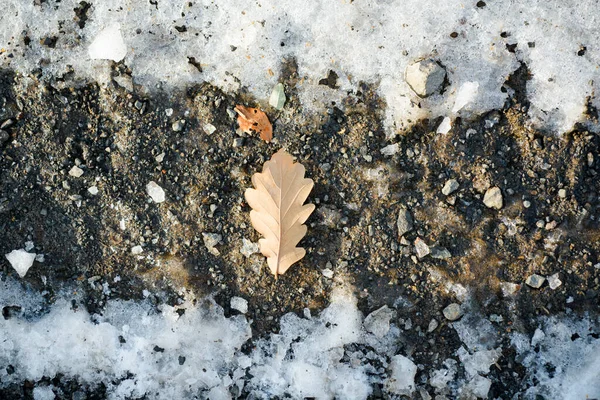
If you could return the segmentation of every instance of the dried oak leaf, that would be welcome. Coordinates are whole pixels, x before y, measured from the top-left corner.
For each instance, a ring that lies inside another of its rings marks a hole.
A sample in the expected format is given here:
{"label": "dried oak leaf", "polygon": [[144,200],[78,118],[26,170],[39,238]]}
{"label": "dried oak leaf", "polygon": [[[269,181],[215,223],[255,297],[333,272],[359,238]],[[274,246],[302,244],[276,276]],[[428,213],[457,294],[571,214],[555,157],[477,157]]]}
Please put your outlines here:
{"label": "dried oak leaf", "polygon": [[294,163],[292,157],[283,150],[279,150],[269,161],[265,162],[262,173],[255,173],[252,177],[254,189],[250,188],[245,191],[245,198],[252,209],[250,216],[253,227],[265,238],[259,240],[260,250],[263,255],[267,257],[267,262],[271,271],[276,277],[280,274],[284,274],[291,265],[303,258],[306,252],[304,248],[295,247],[307,232],[307,227],[303,224],[315,208],[314,204],[303,205],[314,185],[312,179],[304,178],[305,168],[299,163]]}
{"label": "dried oak leaf", "polygon": [[272,126],[266,114],[258,108],[253,108],[237,105],[234,110],[238,113],[237,121],[241,130],[250,134],[254,132],[258,132],[263,140],[267,142],[270,142],[273,136],[273,131]]}

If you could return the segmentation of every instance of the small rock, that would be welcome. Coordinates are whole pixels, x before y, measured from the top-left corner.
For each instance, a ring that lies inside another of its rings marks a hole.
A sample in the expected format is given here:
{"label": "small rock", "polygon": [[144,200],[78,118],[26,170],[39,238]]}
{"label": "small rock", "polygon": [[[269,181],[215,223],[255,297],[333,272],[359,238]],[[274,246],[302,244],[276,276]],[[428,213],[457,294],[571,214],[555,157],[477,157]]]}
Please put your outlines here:
{"label": "small rock", "polygon": [[399,144],[397,143],[393,144],[391,144],[387,146],[384,147],[380,150],[383,155],[387,156],[391,156],[395,154],[399,151]]}
{"label": "small rock", "polygon": [[8,132],[4,131],[5,130],[0,130],[0,144],[4,143],[5,142],[9,139],[9,135]]}
{"label": "small rock", "polygon": [[243,314],[246,314],[248,310],[248,301],[240,297],[235,296],[230,299],[230,306],[231,308],[240,312]]}
{"label": "small rock", "polygon": [[524,208],[529,208],[531,206],[531,202],[527,200],[524,200],[523,203]]}
{"label": "small rock", "polygon": [[181,119],[183,120],[178,120],[173,123],[172,126],[173,131],[177,132],[182,131],[185,124],[185,120]]}
{"label": "small rock", "polygon": [[430,248],[430,253],[432,258],[439,259],[444,259],[451,258],[451,254],[446,248],[438,246],[434,246]]}
{"label": "small rock", "polygon": [[165,113],[167,117],[171,117],[173,115],[173,111],[175,111],[171,108],[167,108],[166,110],[165,108]]}
{"label": "small rock", "polygon": [[564,199],[565,197],[566,199],[567,193],[565,189],[564,189],[559,189],[558,194],[559,197]]}
{"label": "small rock", "polygon": [[77,178],[82,176],[84,172],[82,169],[77,166],[73,166],[69,171],[69,175]]}
{"label": "small rock", "polygon": [[438,127],[436,133],[441,134],[445,134],[449,132],[451,128],[451,119],[448,117],[444,117],[444,118]]}
{"label": "small rock", "polygon": [[241,147],[244,145],[244,138],[242,137],[237,137],[233,139],[233,143],[232,145],[234,148]]}
{"label": "small rock", "polygon": [[526,284],[531,287],[536,289],[541,287],[546,279],[544,277],[537,274],[533,274],[526,279]]}
{"label": "small rock", "polygon": [[282,110],[284,105],[286,101],[286,95],[285,97],[284,87],[282,83],[277,83],[273,89],[269,99],[269,104],[273,107],[278,110]]}
{"label": "small rock", "polygon": [[334,275],[334,273],[330,268],[326,268],[321,271],[323,275],[324,276],[329,279],[332,279]]}
{"label": "small rock", "polygon": [[92,195],[97,195],[99,191],[97,187],[98,186],[92,186],[88,188],[88,192]]}
{"label": "small rock", "polygon": [[129,92],[133,92],[134,88],[133,86],[132,77],[128,75],[120,75],[113,78],[113,79],[117,84],[118,85],[123,88]]}
{"label": "small rock", "polygon": [[21,278],[25,277],[26,273],[31,267],[36,257],[36,253],[30,253],[23,249],[14,250],[7,254],[4,254],[6,258],[17,273]]}
{"label": "small rock", "polygon": [[460,305],[456,303],[452,303],[445,308],[444,307],[443,313],[444,317],[448,320],[450,321],[454,321],[460,318],[463,314],[462,310]]}
{"label": "small rock", "polygon": [[450,179],[448,180],[447,180],[443,188],[442,189],[442,193],[446,196],[447,196],[454,192],[459,188],[459,184],[456,179]]}
{"label": "small rock", "polygon": [[240,253],[244,255],[245,257],[249,257],[253,254],[257,253],[261,250],[258,244],[251,241],[243,237],[242,242],[242,246],[240,250]]}
{"label": "small rock", "polygon": [[399,237],[401,237],[406,233],[411,231],[414,227],[413,219],[411,213],[406,208],[401,208],[397,219],[397,223],[398,233]]}
{"label": "small rock", "polygon": [[219,255],[221,253],[214,247],[222,241],[222,237],[220,234],[214,233],[206,233],[202,232],[203,240],[205,246],[211,254],[215,255]]}
{"label": "small rock", "polygon": [[422,239],[418,237],[419,238],[415,239],[414,244],[417,255],[418,258],[421,259],[426,256],[430,254],[430,249],[428,245]]}
{"label": "small rock", "polygon": [[430,333],[432,332],[439,326],[438,322],[434,319],[432,319],[429,324],[427,332]]}
{"label": "small rock", "polygon": [[142,246],[138,245],[131,247],[131,254],[136,255],[142,254],[143,250]]}
{"label": "small rock", "polygon": [[390,309],[387,305],[386,305],[370,313],[365,319],[363,323],[364,328],[369,332],[373,333],[376,337],[381,338],[387,334],[390,328],[390,321],[394,315],[394,311]]}
{"label": "small rock", "polygon": [[151,181],[147,184],[146,189],[147,193],[152,199],[155,203],[159,203],[164,202],[166,198],[164,190],[155,182]]}
{"label": "small rock", "polygon": [[547,278],[548,279],[549,287],[553,290],[554,290],[560,286],[562,285],[562,281],[559,278],[559,273],[555,273]]}
{"label": "small rock", "polygon": [[427,97],[441,90],[444,81],[446,76],[446,70],[434,60],[430,59],[426,59],[413,63],[407,67],[405,73],[405,80],[414,92],[421,97]]}
{"label": "small rock", "polygon": [[211,135],[215,132],[217,128],[213,125],[209,123],[205,123],[203,126],[203,130],[204,130],[206,134]]}
{"label": "small rock", "polygon": [[503,199],[502,194],[500,188],[496,187],[491,187],[485,193],[483,201],[485,205],[489,208],[493,208],[497,210],[501,209],[503,206]]}

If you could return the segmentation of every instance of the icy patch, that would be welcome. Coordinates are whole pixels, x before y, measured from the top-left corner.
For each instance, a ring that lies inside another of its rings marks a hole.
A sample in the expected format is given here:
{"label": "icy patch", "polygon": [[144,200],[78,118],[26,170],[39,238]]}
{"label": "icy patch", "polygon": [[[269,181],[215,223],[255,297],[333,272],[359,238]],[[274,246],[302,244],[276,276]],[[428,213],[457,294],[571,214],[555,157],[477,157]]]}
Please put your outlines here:
{"label": "icy patch", "polygon": [[[485,6],[453,0],[428,4],[419,0],[366,2],[320,0],[302,8],[293,0],[266,0],[259,3],[236,0],[216,3],[175,1],[143,2],[136,0],[108,0],[92,3],[84,20],[72,11],[80,7],[79,0],[43,2],[3,0],[0,18],[0,64],[26,74],[40,69],[44,77],[61,77],[73,69],[75,78],[108,82],[106,65],[91,58],[103,58],[122,62],[131,69],[134,83],[152,90],[157,87],[180,86],[207,81],[231,92],[245,87],[266,106],[273,87],[279,82],[283,63],[295,59],[300,77],[295,88],[305,111],[322,110],[335,104],[340,106],[347,94],[358,91],[360,81],[375,85],[386,103],[385,118],[388,136],[392,136],[422,117],[435,118],[449,114],[452,109],[466,116],[502,107],[507,98],[506,79],[523,64],[528,67],[527,95],[531,105],[529,112],[534,125],[556,132],[564,132],[583,119],[588,96],[592,105],[598,106],[600,48],[594,46],[600,39],[597,23],[599,12],[595,1],[583,0],[573,7],[559,0],[534,0],[526,2],[486,2]],[[407,67],[422,59],[430,59],[446,68],[448,84],[443,91],[420,100],[403,77]]]}
{"label": "icy patch", "polygon": [[21,278],[25,277],[26,273],[31,267],[36,257],[36,253],[29,253],[23,249],[14,250],[9,253],[5,255],[6,258]]}
{"label": "icy patch", "polygon": [[88,49],[88,53],[91,59],[102,59],[111,60],[118,62],[124,59],[127,53],[127,49],[121,33],[121,29],[119,24],[113,24],[101,31],[95,38]]}

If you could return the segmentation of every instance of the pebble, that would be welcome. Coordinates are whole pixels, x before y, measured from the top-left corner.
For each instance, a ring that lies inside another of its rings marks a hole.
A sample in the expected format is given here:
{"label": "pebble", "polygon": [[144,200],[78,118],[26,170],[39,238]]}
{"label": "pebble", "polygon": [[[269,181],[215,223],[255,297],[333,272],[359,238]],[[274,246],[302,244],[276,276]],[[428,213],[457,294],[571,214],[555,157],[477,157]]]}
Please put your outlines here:
{"label": "pebble", "polygon": [[165,113],[167,117],[169,117],[173,115],[173,109],[171,108],[167,108],[166,110],[165,108]]}
{"label": "pebble", "polygon": [[496,187],[492,187],[487,190],[484,196],[483,203],[489,208],[493,208],[497,210],[501,209],[503,206],[503,199],[502,194],[500,188]]}
{"label": "pebble", "polygon": [[418,237],[419,238],[415,239],[414,244],[417,255],[418,258],[421,259],[426,256],[430,254],[430,249],[428,245],[422,239]]}
{"label": "pebble", "polygon": [[181,119],[183,120],[178,120],[173,123],[172,126],[173,131],[177,132],[182,131],[185,124],[185,120]]}
{"label": "pebble", "polygon": [[143,251],[143,250],[142,246],[138,245],[135,246],[131,248],[131,253],[134,255],[138,255],[142,253]]}
{"label": "pebble", "polygon": [[444,259],[451,258],[451,254],[446,248],[438,246],[435,246],[430,248],[431,257],[437,259]]}
{"label": "pebble", "polygon": [[221,253],[214,247],[222,241],[222,237],[220,234],[214,233],[204,233],[203,231],[202,235],[203,237],[203,241],[205,246],[210,253],[214,255],[218,255]]}
{"label": "pebble", "polygon": [[443,314],[446,319],[450,321],[454,321],[459,319],[463,314],[462,310],[460,305],[456,303],[451,303],[443,310]]}
{"label": "pebble", "polygon": [[406,208],[401,208],[397,219],[397,223],[398,233],[399,237],[401,237],[406,233],[411,231],[414,227],[413,219],[411,213]]}
{"label": "pebble", "polygon": [[459,184],[456,179],[451,179],[447,180],[443,188],[442,189],[442,193],[446,196],[448,196],[459,188]]}
{"label": "pebble", "polygon": [[269,104],[274,108],[278,110],[282,110],[284,105],[286,101],[286,95],[285,97],[284,87],[282,83],[277,83],[273,89],[269,99]]}
{"label": "pebble", "polygon": [[160,163],[164,160],[165,154],[163,151],[162,153],[155,157],[155,161],[159,163]]}
{"label": "pebble", "polygon": [[567,193],[565,189],[564,189],[559,189],[558,194],[559,197],[564,199],[565,197],[566,199]]}
{"label": "pebble", "polygon": [[99,191],[97,187],[98,186],[92,186],[88,188],[88,192],[93,195],[97,195]]}
{"label": "pebble", "polygon": [[203,125],[203,130],[204,130],[206,134],[211,135],[215,132],[217,128],[213,125],[209,123],[207,123]]}
{"label": "pebble", "polygon": [[531,206],[531,202],[527,200],[524,200],[523,203],[524,208],[529,208]]}
{"label": "pebble", "polygon": [[534,288],[540,288],[543,284],[545,280],[546,279],[542,276],[537,274],[533,274],[526,279],[526,284],[531,287]]}
{"label": "pebble", "polygon": [[246,257],[250,257],[251,255],[259,252],[260,250],[259,245],[245,238],[242,238],[242,246],[240,250],[240,253]]}
{"label": "pebble", "polygon": [[559,273],[555,273],[547,278],[548,280],[549,286],[553,291],[562,285],[562,281],[559,278]]}
{"label": "pebble", "polygon": [[399,144],[397,143],[393,144],[391,144],[387,146],[384,147],[380,150],[383,155],[387,156],[391,156],[395,154],[399,151]]}
{"label": "pebble", "polygon": [[248,302],[246,299],[239,297],[235,296],[230,299],[230,306],[231,308],[240,312],[243,314],[246,314],[248,310]]}
{"label": "pebble", "polygon": [[152,199],[155,203],[159,203],[164,202],[166,198],[164,190],[155,182],[151,181],[147,184],[146,189],[147,193]]}
{"label": "pebble", "polygon": [[445,134],[449,132],[451,128],[451,119],[448,117],[444,117],[444,118],[438,127],[436,133],[441,134]]}
{"label": "pebble", "polygon": [[441,90],[447,71],[434,60],[430,59],[426,59],[414,63],[408,66],[405,71],[405,80],[414,92],[421,97],[427,97]]}
{"label": "pebble", "polygon": [[323,275],[324,276],[329,279],[332,279],[334,275],[334,273],[330,268],[326,268],[321,271]]}
{"label": "pebble", "polygon": [[427,332],[430,333],[434,331],[439,325],[437,321],[434,319],[432,319],[429,324],[428,327]]}
{"label": "pebble", "polygon": [[69,171],[69,175],[77,178],[82,176],[84,172],[82,169],[77,166],[73,166]]}
{"label": "pebble", "polygon": [[233,139],[233,144],[232,144],[234,148],[241,147],[244,145],[244,138],[240,137],[238,137]]}
{"label": "pebble", "polygon": [[9,139],[9,135],[8,132],[4,131],[5,130],[0,130],[0,144],[5,142]]}

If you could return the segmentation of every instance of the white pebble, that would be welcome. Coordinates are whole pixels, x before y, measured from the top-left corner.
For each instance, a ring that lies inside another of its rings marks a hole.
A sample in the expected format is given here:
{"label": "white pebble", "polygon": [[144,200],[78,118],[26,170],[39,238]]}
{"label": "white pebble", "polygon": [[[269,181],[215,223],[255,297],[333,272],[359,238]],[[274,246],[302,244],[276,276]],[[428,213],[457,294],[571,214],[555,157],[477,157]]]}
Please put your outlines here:
{"label": "white pebble", "polygon": [[69,173],[70,176],[77,177],[77,178],[82,176],[84,172],[82,169],[77,166],[73,166],[70,170]]}
{"label": "white pebble", "polygon": [[134,255],[138,255],[142,253],[143,251],[143,250],[142,246],[138,245],[135,246],[131,248],[131,253]]}
{"label": "white pebble", "polygon": [[152,199],[155,203],[160,203],[165,201],[165,192],[156,182],[152,181],[147,184],[146,189],[147,193]]}

